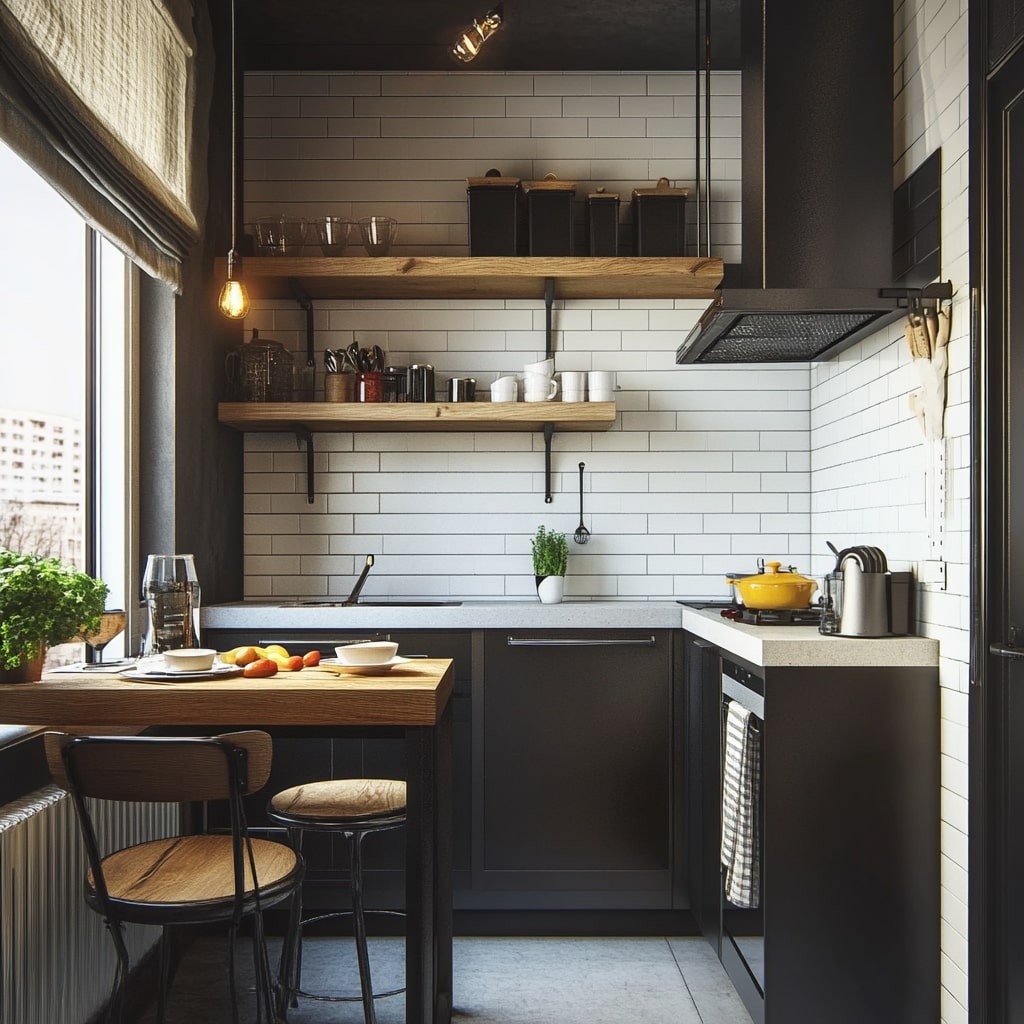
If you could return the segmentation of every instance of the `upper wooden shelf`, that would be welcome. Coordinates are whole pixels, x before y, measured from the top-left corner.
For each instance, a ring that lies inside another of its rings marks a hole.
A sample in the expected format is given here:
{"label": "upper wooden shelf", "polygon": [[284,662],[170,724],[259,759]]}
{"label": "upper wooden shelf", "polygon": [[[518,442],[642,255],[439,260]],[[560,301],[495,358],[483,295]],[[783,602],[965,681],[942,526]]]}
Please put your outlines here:
{"label": "upper wooden shelf", "polygon": [[[725,271],[722,258],[650,257],[462,257],[416,256],[372,257],[362,256],[336,258],[314,257],[245,257],[240,275],[253,299],[295,298],[290,281],[297,281],[305,294],[316,299],[345,298],[502,298],[545,299],[545,281],[552,280],[555,299],[628,298],[640,299],[671,298],[712,299]],[[217,279],[226,277],[226,259],[217,259]]]}
{"label": "upper wooden shelf", "polygon": [[311,432],[366,431],[386,432],[403,431],[521,431],[540,430],[550,423],[558,432],[607,430],[613,425],[616,413],[615,402],[557,402],[501,403],[479,402],[451,403],[351,403],[305,402],[270,403],[248,402],[218,404],[219,422],[243,431],[287,431],[301,429]]}

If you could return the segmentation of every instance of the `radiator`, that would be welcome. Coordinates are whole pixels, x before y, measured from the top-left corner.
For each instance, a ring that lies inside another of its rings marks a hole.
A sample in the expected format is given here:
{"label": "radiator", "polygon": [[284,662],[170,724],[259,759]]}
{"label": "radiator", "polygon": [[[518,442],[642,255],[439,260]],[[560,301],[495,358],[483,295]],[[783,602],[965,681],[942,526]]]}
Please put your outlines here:
{"label": "radiator", "polygon": [[[0,807],[0,1024],[82,1024],[108,1000],[117,958],[101,917],[86,906],[82,892],[87,859],[70,798],[54,786],[47,786],[20,800]],[[102,802],[94,805],[97,834],[102,849],[106,850],[178,833],[180,808],[172,804],[122,804]],[[159,928],[128,925],[126,936],[133,963],[156,942]]]}

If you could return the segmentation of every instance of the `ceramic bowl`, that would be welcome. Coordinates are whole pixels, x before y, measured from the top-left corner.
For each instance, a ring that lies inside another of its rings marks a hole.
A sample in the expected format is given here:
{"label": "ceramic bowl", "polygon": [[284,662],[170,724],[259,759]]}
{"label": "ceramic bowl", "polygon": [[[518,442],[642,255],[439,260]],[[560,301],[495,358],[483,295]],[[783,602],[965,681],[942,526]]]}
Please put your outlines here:
{"label": "ceramic bowl", "polygon": [[165,666],[168,671],[206,671],[212,668],[216,652],[212,649],[190,648],[165,651],[163,657]]}
{"label": "ceramic bowl", "polygon": [[336,647],[336,654],[340,663],[344,665],[380,665],[390,662],[396,655],[399,643],[383,641],[369,641]]}

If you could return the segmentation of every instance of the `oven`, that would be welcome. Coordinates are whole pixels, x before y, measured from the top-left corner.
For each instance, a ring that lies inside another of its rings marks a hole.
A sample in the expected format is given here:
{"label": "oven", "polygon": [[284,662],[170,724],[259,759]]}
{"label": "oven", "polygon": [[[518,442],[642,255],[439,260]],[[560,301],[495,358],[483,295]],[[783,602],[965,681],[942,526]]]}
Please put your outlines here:
{"label": "oven", "polygon": [[765,700],[763,679],[747,668],[723,658],[721,665],[721,772],[720,781],[721,836],[720,895],[721,959],[738,990],[748,1005],[764,1005],[764,916],[762,895],[764,879],[764,782]]}

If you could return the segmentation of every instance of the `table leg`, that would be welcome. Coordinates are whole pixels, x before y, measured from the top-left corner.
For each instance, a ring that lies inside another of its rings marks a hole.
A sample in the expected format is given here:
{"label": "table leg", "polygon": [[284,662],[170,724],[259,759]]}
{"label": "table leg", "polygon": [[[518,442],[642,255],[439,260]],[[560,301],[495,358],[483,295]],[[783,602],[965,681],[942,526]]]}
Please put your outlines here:
{"label": "table leg", "polygon": [[452,778],[452,718],[450,703],[436,727],[411,727],[406,730],[407,771],[407,848],[406,853],[407,973],[406,1024],[449,1024],[452,1010],[452,839],[451,828]]}

